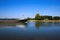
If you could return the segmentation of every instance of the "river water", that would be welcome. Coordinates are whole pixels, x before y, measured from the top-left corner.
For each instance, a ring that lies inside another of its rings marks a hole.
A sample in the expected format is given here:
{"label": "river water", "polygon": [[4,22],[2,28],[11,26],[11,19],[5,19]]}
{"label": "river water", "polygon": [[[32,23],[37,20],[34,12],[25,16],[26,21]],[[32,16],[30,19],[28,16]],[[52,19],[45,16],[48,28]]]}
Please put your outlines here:
{"label": "river water", "polygon": [[0,40],[60,40],[60,22],[29,22],[27,23],[0,23]]}

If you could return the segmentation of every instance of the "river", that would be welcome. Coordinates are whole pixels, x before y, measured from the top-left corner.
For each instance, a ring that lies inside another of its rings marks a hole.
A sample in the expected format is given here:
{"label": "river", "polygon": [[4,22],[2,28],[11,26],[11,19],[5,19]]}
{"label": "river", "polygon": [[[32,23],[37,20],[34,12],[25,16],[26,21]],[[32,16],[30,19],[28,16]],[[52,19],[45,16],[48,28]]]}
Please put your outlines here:
{"label": "river", "polygon": [[60,22],[29,22],[27,23],[0,23],[0,40],[60,40]]}

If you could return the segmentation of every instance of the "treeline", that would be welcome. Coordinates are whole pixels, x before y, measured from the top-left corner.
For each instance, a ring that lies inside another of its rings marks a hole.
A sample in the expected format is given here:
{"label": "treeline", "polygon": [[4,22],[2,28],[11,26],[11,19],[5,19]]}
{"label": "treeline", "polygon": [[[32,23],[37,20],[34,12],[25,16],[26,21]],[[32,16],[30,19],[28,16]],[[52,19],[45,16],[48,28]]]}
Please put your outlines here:
{"label": "treeline", "polygon": [[51,16],[40,16],[40,14],[36,14],[35,17],[36,18],[27,18],[30,20],[60,20],[60,17],[58,16],[53,16],[55,17]]}

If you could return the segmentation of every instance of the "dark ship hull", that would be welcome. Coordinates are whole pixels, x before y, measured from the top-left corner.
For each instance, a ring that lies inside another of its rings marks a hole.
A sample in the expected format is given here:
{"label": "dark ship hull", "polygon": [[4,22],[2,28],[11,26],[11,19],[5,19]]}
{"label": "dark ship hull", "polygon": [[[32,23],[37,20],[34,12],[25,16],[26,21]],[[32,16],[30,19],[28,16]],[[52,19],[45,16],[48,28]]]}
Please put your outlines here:
{"label": "dark ship hull", "polygon": [[23,20],[18,20],[18,22],[22,22],[23,23],[27,22],[28,19],[21,19]]}

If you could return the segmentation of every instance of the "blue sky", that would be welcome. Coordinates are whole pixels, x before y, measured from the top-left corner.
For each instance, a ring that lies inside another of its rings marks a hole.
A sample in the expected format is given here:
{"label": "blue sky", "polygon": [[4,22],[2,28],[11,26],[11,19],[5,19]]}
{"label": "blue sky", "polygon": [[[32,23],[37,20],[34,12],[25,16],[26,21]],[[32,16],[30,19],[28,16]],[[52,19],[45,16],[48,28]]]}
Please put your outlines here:
{"label": "blue sky", "polygon": [[36,17],[34,16],[38,13],[40,13],[40,15],[45,15],[56,16],[60,16],[60,0],[0,0],[0,17],[6,17],[19,18],[24,16],[25,17],[33,17],[31,18]]}

